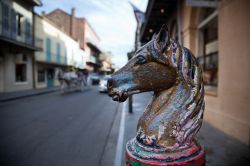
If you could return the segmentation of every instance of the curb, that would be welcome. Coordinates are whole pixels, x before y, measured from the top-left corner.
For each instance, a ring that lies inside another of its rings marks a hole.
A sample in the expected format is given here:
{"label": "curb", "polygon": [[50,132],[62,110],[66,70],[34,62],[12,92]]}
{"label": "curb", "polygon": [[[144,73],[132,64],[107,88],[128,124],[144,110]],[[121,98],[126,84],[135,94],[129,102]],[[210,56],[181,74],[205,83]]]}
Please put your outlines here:
{"label": "curb", "polygon": [[[59,86],[58,88],[50,89],[51,90],[46,90],[39,92],[35,92],[28,94],[19,95],[11,97],[7,97],[3,99],[0,99],[0,103],[6,102],[9,101],[17,100],[19,99],[26,98],[34,96],[38,96],[40,95],[52,93],[57,91],[61,91],[60,90]],[[92,87],[88,86],[81,92],[84,92],[91,89],[91,88]]]}
{"label": "curb", "polygon": [[118,139],[116,149],[116,154],[114,164],[114,166],[120,166],[122,165],[123,153],[123,146],[125,130],[125,116],[127,108],[128,103],[127,101],[123,103],[122,108],[121,119],[119,129]]}
{"label": "curb", "polygon": [[24,98],[35,96],[37,96],[45,94],[52,93],[56,91],[59,91],[59,89],[54,89],[52,90],[51,90],[40,92],[33,93],[29,94],[16,96],[12,97],[7,97],[4,99],[0,99],[0,102],[5,102],[19,99]]}

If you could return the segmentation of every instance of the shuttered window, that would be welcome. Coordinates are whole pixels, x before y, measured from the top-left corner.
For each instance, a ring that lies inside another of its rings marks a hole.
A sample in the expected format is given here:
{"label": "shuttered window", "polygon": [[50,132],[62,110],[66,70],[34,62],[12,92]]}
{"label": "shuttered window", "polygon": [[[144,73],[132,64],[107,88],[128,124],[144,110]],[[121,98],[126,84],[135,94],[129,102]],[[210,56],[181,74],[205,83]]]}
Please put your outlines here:
{"label": "shuttered window", "polygon": [[65,55],[64,59],[65,57],[64,61],[65,59],[65,64],[67,64],[67,49],[65,47],[65,52],[64,57]]}
{"label": "shuttered window", "polygon": [[31,44],[32,42],[32,37],[31,32],[32,34],[31,29],[31,24],[29,20],[27,19],[26,18],[25,25],[25,29],[26,43]]}
{"label": "shuttered window", "polygon": [[4,36],[8,36],[9,38],[10,32],[10,27],[9,16],[10,18],[9,6],[4,3],[2,3],[2,26],[3,24],[2,29],[2,31]]}
{"label": "shuttered window", "polygon": [[57,43],[57,55],[55,56],[57,56],[56,60],[57,58],[57,63],[60,63],[61,59],[61,52],[60,54],[61,50],[61,46],[60,43]]}
{"label": "shuttered window", "polygon": [[51,62],[51,40],[52,39],[48,38],[46,40],[46,58],[48,62]]}
{"label": "shuttered window", "polygon": [[16,25],[17,21],[16,16],[17,18],[15,10],[11,9],[11,36],[14,40],[16,38],[17,32],[17,23]]}

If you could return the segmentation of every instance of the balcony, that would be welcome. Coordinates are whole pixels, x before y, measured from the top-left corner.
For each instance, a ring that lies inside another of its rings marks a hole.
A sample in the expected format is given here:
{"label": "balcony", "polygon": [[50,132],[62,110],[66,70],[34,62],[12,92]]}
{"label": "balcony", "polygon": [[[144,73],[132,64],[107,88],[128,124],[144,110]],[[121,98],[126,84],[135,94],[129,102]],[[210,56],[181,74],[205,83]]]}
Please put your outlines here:
{"label": "balcony", "polygon": [[101,68],[102,66],[102,65],[99,61],[95,56],[91,55],[89,58],[89,60],[87,60],[86,64],[90,66],[97,67],[97,68]]}
{"label": "balcony", "polygon": [[30,29],[30,31],[20,31],[18,35],[18,33],[16,29],[12,27],[11,29],[8,24],[8,26],[3,26],[3,22],[0,22],[0,40],[4,41],[2,42],[7,42],[16,45],[32,50],[36,50],[34,46],[32,34]]}
{"label": "balcony", "polygon": [[34,6],[42,6],[42,4],[41,0],[27,0],[27,2],[28,2]]}
{"label": "balcony", "polygon": [[38,51],[42,51],[43,49],[43,39],[36,37],[35,38],[35,46]]}
{"label": "balcony", "polygon": [[63,65],[69,65],[70,62],[67,57],[59,55],[61,56],[56,55],[58,54],[52,53],[48,54],[48,53],[41,51],[37,51],[35,54],[35,60],[38,62],[46,63],[50,64]]}

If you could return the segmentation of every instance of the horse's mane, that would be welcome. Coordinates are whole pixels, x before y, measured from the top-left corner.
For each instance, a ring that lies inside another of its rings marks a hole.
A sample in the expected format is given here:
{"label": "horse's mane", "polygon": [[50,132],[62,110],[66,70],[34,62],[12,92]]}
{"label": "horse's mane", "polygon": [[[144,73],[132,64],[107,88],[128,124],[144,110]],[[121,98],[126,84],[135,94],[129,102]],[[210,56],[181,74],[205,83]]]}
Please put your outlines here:
{"label": "horse's mane", "polygon": [[[168,58],[171,61],[172,65],[176,67],[180,78],[179,80],[181,84],[185,85],[190,92],[186,102],[184,103],[185,108],[182,119],[179,125],[180,129],[177,139],[180,144],[183,144],[187,139],[191,140],[201,127],[204,109],[205,105],[204,100],[204,87],[202,77],[202,73],[201,68],[195,57],[193,55],[187,48],[180,46],[178,42],[171,40],[171,44],[170,49],[172,49],[171,54]],[[178,89],[177,92],[178,94]]]}
{"label": "horse's mane", "polygon": [[[167,99],[164,104],[165,104],[164,110],[154,118],[152,120],[151,124],[155,126],[155,125],[159,125],[159,122],[169,123],[173,120],[176,122],[176,126],[171,133],[176,133],[172,135],[175,139],[176,144],[173,146],[178,147],[186,145],[192,142],[195,135],[201,127],[204,109],[204,88],[202,78],[202,74],[201,69],[196,59],[188,49],[181,47],[178,43],[171,39],[169,43],[168,48],[166,45],[166,51],[162,53],[156,53],[156,51],[153,47],[153,57],[161,63],[164,63],[165,65],[169,65],[175,68],[178,74],[178,78],[174,87],[167,90],[169,92],[163,92],[169,94]],[[138,130],[138,139],[142,139],[140,137],[145,134],[139,127]],[[166,117],[172,117],[175,111],[178,115],[175,120],[173,119],[169,119]],[[147,135],[149,136],[145,136],[144,140],[149,139],[158,139],[153,136]]]}

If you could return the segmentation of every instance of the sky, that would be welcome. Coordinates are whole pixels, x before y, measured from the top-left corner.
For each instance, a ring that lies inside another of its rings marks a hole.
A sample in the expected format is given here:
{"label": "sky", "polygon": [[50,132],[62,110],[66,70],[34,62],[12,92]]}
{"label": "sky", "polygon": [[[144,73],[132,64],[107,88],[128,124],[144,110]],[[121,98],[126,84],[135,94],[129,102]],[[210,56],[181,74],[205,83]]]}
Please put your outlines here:
{"label": "sky", "polygon": [[58,8],[62,9],[71,14],[71,8],[76,8],[76,17],[85,17],[91,25],[101,40],[100,47],[102,51],[111,51],[114,55],[112,60],[116,67],[122,67],[127,61],[127,52],[130,52],[134,47],[135,34],[136,26],[136,22],[133,10],[129,2],[133,3],[136,7],[142,11],[146,10],[148,0],[42,0],[43,6],[35,8],[35,11],[40,14],[42,10],[48,13]]}

